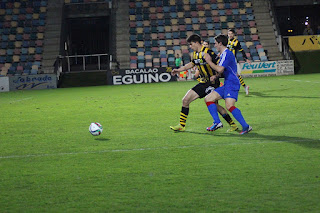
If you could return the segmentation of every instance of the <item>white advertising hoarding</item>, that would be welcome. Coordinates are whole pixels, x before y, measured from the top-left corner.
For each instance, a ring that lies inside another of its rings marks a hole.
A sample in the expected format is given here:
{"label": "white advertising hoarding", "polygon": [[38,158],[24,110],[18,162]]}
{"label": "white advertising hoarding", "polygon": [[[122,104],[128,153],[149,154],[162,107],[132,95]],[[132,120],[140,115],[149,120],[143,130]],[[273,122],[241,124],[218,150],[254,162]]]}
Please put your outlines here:
{"label": "white advertising hoarding", "polygon": [[0,77],[0,92],[8,92],[9,90],[9,77]]}

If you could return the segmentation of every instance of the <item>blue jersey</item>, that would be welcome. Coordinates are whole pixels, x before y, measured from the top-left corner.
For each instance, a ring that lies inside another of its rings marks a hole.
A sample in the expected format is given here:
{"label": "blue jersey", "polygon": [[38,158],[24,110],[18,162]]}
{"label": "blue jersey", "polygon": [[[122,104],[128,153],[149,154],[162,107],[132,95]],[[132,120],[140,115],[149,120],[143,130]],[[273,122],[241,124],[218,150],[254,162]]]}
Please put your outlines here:
{"label": "blue jersey", "polygon": [[229,49],[225,49],[223,53],[222,53],[220,57],[219,66],[223,66],[225,68],[223,73],[224,73],[225,80],[224,83],[225,87],[232,90],[239,90],[240,88],[240,82],[237,76],[237,64],[236,59],[234,55]]}

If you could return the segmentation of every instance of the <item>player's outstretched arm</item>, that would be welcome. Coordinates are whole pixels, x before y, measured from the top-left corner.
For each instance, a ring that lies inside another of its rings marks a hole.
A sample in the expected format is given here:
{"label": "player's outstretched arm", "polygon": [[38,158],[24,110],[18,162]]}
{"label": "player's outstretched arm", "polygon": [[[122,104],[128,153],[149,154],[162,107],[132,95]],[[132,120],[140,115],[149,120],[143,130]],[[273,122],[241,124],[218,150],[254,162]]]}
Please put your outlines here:
{"label": "player's outstretched arm", "polygon": [[217,65],[212,62],[211,56],[207,53],[204,55],[206,61],[210,66],[211,68],[215,70],[219,73],[222,73],[224,71],[224,67],[222,66]]}
{"label": "player's outstretched arm", "polygon": [[172,77],[173,76],[180,73],[181,72],[185,71],[193,67],[195,65],[191,62],[189,62],[189,63],[177,69],[173,69],[171,72]]}

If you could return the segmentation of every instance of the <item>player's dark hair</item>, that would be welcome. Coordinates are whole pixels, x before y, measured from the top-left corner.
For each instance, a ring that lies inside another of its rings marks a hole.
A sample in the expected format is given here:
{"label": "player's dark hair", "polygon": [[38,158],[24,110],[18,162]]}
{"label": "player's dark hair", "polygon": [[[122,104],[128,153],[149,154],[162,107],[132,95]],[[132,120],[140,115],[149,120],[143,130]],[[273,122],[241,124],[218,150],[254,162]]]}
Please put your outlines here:
{"label": "player's dark hair", "polygon": [[209,44],[209,41],[207,40],[203,40],[203,44],[205,42]]}
{"label": "player's dark hair", "polygon": [[228,29],[228,31],[234,33],[235,35],[235,30],[233,29]]}
{"label": "player's dark hair", "polygon": [[216,35],[215,40],[216,40],[218,44],[219,43],[221,42],[223,46],[227,46],[228,42],[228,37],[225,35],[221,34],[217,36]]}
{"label": "player's dark hair", "polygon": [[200,36],[201,35],[196,34],[192,34],[194,35],[189,36],[187,40],[188,43],[194,42],[198,42],[200,45],[202,40]]}

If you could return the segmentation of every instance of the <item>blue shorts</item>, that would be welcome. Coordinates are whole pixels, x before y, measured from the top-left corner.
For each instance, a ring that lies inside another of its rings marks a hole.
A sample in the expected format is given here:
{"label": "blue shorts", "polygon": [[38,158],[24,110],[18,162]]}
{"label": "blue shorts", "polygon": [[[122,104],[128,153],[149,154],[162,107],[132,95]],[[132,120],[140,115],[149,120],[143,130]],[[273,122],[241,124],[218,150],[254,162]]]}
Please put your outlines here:
{"label": "blue shorts", "polygon": [[239,90],[236,90],[225,87],[225,85],[224,85],[220,87],[215,89],[214,91],[218,93],[223,99],[230,98],[232,98],[236,100],[237,102]]}

